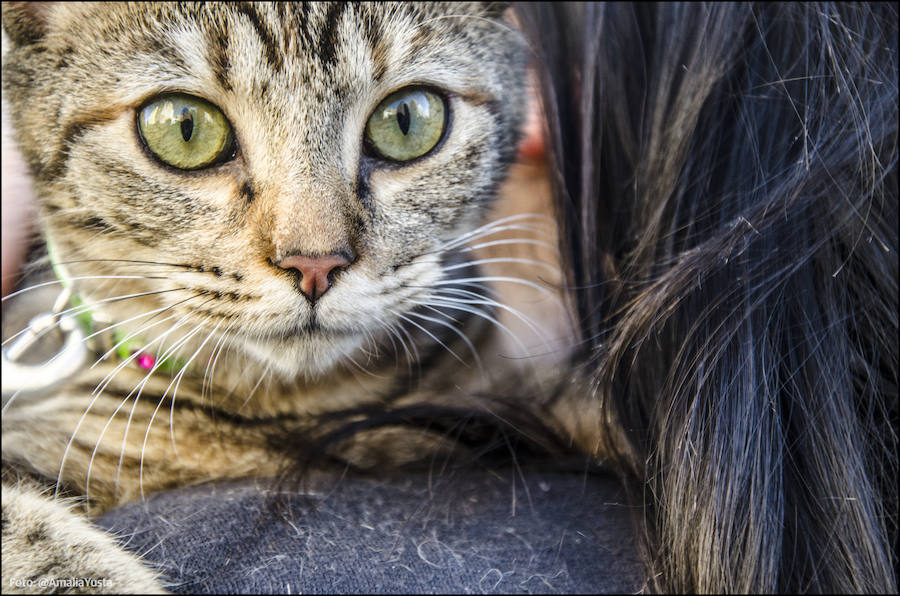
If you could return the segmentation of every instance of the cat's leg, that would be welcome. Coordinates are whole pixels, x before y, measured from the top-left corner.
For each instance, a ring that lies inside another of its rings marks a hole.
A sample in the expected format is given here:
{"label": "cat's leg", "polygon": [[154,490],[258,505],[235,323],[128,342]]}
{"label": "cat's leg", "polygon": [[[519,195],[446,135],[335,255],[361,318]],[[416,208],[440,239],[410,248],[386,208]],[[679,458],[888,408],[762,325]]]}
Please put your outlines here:
{"label": "cat's leg", "polygon": [[60,501],[54,500],[26,482],[8,483],[4,481],[2,488],[2,592],[7,593],[57,593],[64,592],[97,593],[166,593],[156,573],[144,566],[138,558],[122,549],[111,536],[94,527],[87,519]]}

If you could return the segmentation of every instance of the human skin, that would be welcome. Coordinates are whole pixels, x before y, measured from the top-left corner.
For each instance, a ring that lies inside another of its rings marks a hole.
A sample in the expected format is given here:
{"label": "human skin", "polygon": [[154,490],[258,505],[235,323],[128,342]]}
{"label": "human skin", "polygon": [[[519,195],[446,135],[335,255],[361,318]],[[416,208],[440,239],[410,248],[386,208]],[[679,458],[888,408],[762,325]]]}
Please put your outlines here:
{"label": "human skin", "polygon": [[34,194],[26,165],[12,138],[12,129],[4,104],[2,112],[2,254],[2,271],[0,275],[2,282],[2,294],[5,298],[15,287],[32,233],[35,210]]}

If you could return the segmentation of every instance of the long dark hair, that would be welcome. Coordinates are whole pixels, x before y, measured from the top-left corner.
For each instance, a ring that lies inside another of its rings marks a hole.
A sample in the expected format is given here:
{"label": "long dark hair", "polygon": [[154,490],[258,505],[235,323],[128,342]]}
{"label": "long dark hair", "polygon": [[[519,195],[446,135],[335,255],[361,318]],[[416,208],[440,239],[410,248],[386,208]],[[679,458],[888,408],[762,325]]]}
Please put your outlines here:
{"label": "long dark hair", "polygon": [[548,126],[546,141],[554,178],[563,252],[584,342],[575,364],[589,367],[607,415],[603,432],[634,495],[644,502],[650,572],[655,589],[676,592],[896,592],[898,375],[897,9],[895,4],[590,4],[521,4],[514,8],[535,50]]}

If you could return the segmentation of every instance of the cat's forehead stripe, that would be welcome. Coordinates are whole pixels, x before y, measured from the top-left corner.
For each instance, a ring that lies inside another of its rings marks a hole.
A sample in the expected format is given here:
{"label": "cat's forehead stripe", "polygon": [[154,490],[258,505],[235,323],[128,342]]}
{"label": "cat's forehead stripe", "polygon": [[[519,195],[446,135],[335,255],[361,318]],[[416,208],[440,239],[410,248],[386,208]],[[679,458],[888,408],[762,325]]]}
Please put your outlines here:
{"label": "cat's forehead stripe", "polygon": [[[179,53],[166,52],[157,46],[154,53],[180,71],[186,57],[204,55],[222,90],[232,91],[235,76],[250,76],[235,71],[239,53],[247,51],[249,42],[260,47],[269,75],[277,75],[287,70],[301,71],[306,77],[329,78],[348,75],[347,70],[361,67],[349,60],[347,54],[357,55],[359,42],[366,48],[372,80],[380,81],[391,63],[420,59],[437,40],[443,45],[451,44],[453,37],[468,38],[471,34],[463,24],[474,25],[462,7],[454,6],[453,18],[440,18],[431,15],[428,6],[395,5],[386,10],[374,10],[371,6],[340,3],[295,3],[267,5],[241,4],[219,6],[214,12],[208,5],[171,8],[161,6],[161,20],[174,19],[184,24],[170,41],[183,49]],[[159,43],[151,25],[147,30],[151,43]],[[247,31],[256,39],[248,42]]]}
{"label": "cat's forehead stripe", "polygon": [[317,54],[320,61],[326,67],[333,65],[336,59],[338,38],[336,34],[341,17],[343,16],[346,5],[342,3],[332,3],[328,8],[324,18],[324,24],[320,29],[320,36],[317,48]]}
{"label": "cat's forehead stripe", "polygon": [[242,4],[237,9],[237,14],[242,17],[245,17],[251,24],[262,45],[265,50],[265,57],[268,63],[274,70],[279,71],[283,69],[282,49],[278,47],[274,36],[261,16],[255,10],[252,4]]}

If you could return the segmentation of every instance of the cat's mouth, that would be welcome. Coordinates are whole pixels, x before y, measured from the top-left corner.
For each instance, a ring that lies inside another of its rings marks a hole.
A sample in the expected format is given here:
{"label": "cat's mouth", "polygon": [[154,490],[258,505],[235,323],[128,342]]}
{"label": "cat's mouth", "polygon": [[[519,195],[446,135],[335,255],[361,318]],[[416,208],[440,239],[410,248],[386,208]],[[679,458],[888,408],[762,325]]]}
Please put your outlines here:
{"label": "cat's mouth", "polygon": [[297,325],[286,333],[285,336],[318,337],[345,337],[358,334],[358,330],[338,328],[323,327],[316,316],[314,311],[306,323]]}
{"label": "cat's mouth", "polygon": [[333,370],[336,365],[348,357],[352,360],[356,351],[364,342],[367,334],[358,328],[326,326],[311,318],[303,322],[244,332],[242,340],[235,338],[243,353],[251,357],[285,379],[293,379],[299,375],[310,378],[316,378]]}
{"label": "cat's mouth", "polygon": [[358,329],[327,327],[322,325],[316,316],[312,315],[307,321],[288,327],[280,327],[261,332],[253,333],[254,338],[259,340],[268,341],[303,339],[334,339],[355,336],[360,334]]}

